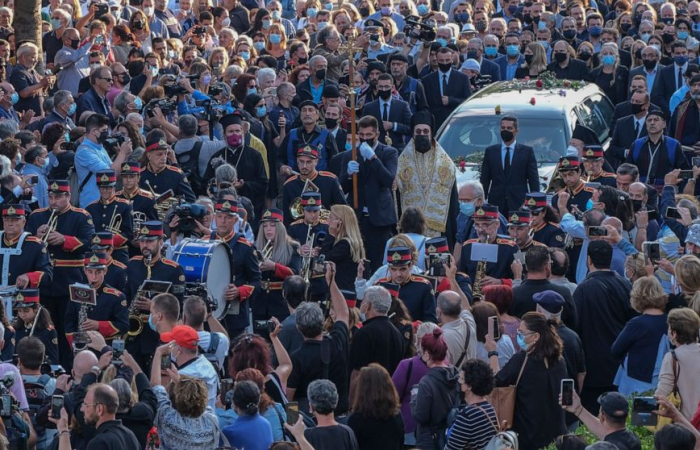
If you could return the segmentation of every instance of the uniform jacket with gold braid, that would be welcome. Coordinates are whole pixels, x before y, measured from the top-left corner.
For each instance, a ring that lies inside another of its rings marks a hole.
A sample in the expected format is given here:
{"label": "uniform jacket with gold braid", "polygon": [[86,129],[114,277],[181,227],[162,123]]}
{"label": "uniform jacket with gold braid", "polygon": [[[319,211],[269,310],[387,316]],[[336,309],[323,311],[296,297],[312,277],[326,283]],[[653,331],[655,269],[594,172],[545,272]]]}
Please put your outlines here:
{"label": "uniform jacket with gold braid", "polygon": [[148,164],[140,173],[140,179],[139,184],[142,189],[149,189],[148,181],[153,190],[157,194],[162,194],[171,189],[176,197],[183,197],[186,202],[195,202],[195,195],[183,171],[176,167],[168,165],[161,171],[157,174],[151,171],[150,167]]}
{"label": "uniform jacket with gold braid", "polygon": [[[89,250],[92,239],[95,233],[92,218],[86,210],[69,205],[65,211],[57,214],[57,227],[56,231],[64,236],[65,240],[62,245],[48,245],[48,251],[53,270],[53,280],[51,285],[42,285],[40,294],[42,298],[47,297],[68,297],[68,285],[76,283],[81,283],[85,281],[83,270],[84,262],[84,252]],[[47,223],[52,211],[46,208],[42,208],[34,211],[29,217],[26,229],[36,236],[39,226]]]}
{"label": "uniform jacket with gold braid", "polygon": [[239,314],[231,315],[227,322],[228,326],[235,328],[242,328],[249,325],[249,303],[254,300],[253,296],[259,291],[261,284],[261,275],[259,267],[259,262],[253,244],[246,239],[243,234],[233,232],[222,238],[218,237],[215,231],[210,236],[210,240],[214,241],[219,240],[225,242],[229,248],[229,258],[231,262],[232,284],[238,287],[240,304]]}
{"label": "uniform jacket with gold braid", "polygon": [[576,205],[581,212],[586,211],[588,199],[591,199],[595,189],[591,187],[586,186],[584,182],[581,180],[580,184],[575,188],[573,190],[567,187],[553,196],[551,203],[555,210],[559,209],[557,208],[559,193],[565,191],[571,196],[567,203],[567,207],[568,211],[558,211],[561,216],[567,212],[571,212],[572,205]]}
{"label": "uniform jacket with gold braid", "polygon": [[[58,351],[58,343],[56,330],[53,325],[48,328],[42,329],[35,328],[33,336],[41,340],[45,348],[45,355],[51,364],[59,364]],[[23,338],[29,336],[31,332],[32,324],[28,326],[21,326],[15,330],[15,342],[19,342]]]}
{"label": "uniform jacket with gold braid", "polygon": [[[114,247],[112,257],[125,264],[128,260],[128,254],[127,243],[132,239],[133,233],[132,208],[129,201],[115,196],[106,201],[98,200],[87,206],[86,209],[93,219],[95,231],[98,232],[108,231],[113,233]],[[121,227],[117,230],[108,230],[112,217],[117,215],[121,216]]]}
{"label": "uniform jacket with gold braid", "polygon": [[[323,206],[328,209],[335,204],[347,205],[340,183],[337,178],[333,173],[324,171],[317,171],[315,175],[308,179],[318,187],[321,197],[321,201]],[[289,225],[293,220],[290,213],[290,207],[295,199],[301,196],[306,180],[297,175],[294,175],[286,180],[283,187],[283,212],[285,221],[285,225]]]}
{"label": "uniform jacket with gold braid", "polygon": [[[399,293],[398,297],[403,301],[413,320],[419,320],[425,322],[429,322],[438,323],[436,312],[436,299],[431,281],[425,277],[415,275],[411,275],[410,279],[403,284],[399,286]],[[377,281],[376,285],[385,282],[392,282],[390,276]]]}
{"label": "uniform jacket with gold braid", "polygon": [[560,228],[558,224],[546,222],[543,222],[540,226],[533,228],[533,239],[538,242],[540,242],[549,247],[565,248],[566,233]]}
{"label": "uniform jacket with gold braid", "polygon": [[124,190],[119,191],[115,194],[117,197],[125,199],[131,202],[132,212],[140,212],[145,214],[148,220],[157,220],[158,218],[155,208],[155,197],[148,191],[144,189],[138,188],[132,196],[127,195]]}
{"label": "uniform jacket with gold braid", "polygon": [[[41,286],[47,286],[51,284],[53,272],[49,259],[48,254],[40,239],[34,236],[27,236],[23,243],[20,255],[4,255],[0,254],[0,266],[1,268],[5,257],[10,257],[8,279],[8,285],[15,285],[17,277],[26,274],[29,279],[29,286],[26,288],[37,288]],[[3,233],[3,237],[0,241],[0,248],[16,248],[20,237],[11,241],[7,240]]]}
{"label": "uniform jacket with gold braid", "polygon": [[126,271],[126,265],[110,257],[107,262],[107,272],[105,276],[104,284],[115,287],[118,290],[122,292],[127,292],[128,288],[128,283]]}
{"label": "uniform jacket with gold braid", "polygon": [[268,319],[274,316],[281,320],[289,315],[289,310],[287,304],[282,295],[282,285],[285,279],[292,275],[299,274],[302,262],[302,259],[298,251],[298,245],[293,245],[293,252],[287,266],[275,262],[275,271],[263,271],[261,274],[261,288],[250,305],[255,319]]}
{"label": "uniform jacket with gold braid", "polygon": [[[513,279],[513,274],[510,267],[518,250],[518,247],[513,240],[502,238],[496,238],[494,245],[498,245],[498,253],[496,263],[487,262],[485,270],[485,275],[498,279]],[[459,271],[467,274],[473,283],[475,278],[478,261],[470,261],[471,256],[472,244],[479,243],[479,239],[468,239],[463,245],[458,270]]]}
{"label": "uniform jacket with gold braid", "polygon": [[[125,295],[121,292],[104,284],[96,290],[96,306],[88,306],[87,318],[99,322],[99,327],[97,331],[107,340],[114,338],[125,333],[129,329],[127,301]],[[73,334],[79,330],[78,316],[81,304],[76,302],[71,301],[68,305],[65,317],[65,326],[66,336],[71,346]]]}
{"label": "uniform jacket with gold braid", "polygon": [[[287,227],[288,235],[302,245],[306,244],[308,229],[308,225],[303,219],[299,219]],[[328,287],[324,274],[320,275],[311,275],[309,294],[315,298],[328,294]],[[322,234],[328,235],[328,222],[325,220],[319,220],[316,224],[312,225],[310,235],[314,235],[314,247],[320,247],[319,240],[319,235]]]}

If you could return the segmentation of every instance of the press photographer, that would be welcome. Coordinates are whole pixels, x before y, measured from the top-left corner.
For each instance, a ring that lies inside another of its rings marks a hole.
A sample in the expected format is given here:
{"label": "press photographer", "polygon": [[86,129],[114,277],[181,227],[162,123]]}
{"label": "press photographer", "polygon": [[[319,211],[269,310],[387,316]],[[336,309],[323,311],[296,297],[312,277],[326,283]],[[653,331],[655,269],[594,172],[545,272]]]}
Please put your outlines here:
{"label": "press photographer", "polygon": [[[31,425],[31,419],[27,412],[29,408],[23,382],[19,370],[12,363],[0,363],[0,416],[5,429],[0,431],[0,435],[5,435],[10,443],[10,449],[14,445],[22,449],[22,445],[27,446],[34,446],[36,443],[36,435]],[[5,328],[0,321],[0,348],[4,345]]]}

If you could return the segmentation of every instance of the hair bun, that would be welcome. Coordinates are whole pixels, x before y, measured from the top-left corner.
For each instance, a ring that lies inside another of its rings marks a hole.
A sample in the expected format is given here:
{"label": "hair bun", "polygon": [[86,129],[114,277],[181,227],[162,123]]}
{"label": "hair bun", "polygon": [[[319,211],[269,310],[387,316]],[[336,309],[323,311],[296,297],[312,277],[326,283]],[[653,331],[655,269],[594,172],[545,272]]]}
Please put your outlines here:
{"label": "hair bun", "polygon": [[438,327],[433,330],[433,337],[436,339],[440,338],[442,336],[443,332],[441,328]]}

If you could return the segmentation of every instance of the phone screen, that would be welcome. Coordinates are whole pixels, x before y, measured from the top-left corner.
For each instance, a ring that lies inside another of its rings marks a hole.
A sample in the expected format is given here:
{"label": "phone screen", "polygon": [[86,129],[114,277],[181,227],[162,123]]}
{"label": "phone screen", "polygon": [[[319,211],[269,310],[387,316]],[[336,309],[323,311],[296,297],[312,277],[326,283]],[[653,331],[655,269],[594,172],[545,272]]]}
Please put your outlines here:
{"label": "phone screen", "polygon": [[299,413],[298,402],[288,402],[285,406],[287,417],[287,422],[289,425],[293,425],[297,423],[299,419]]}
{"label": "phone screen", "polygon": [[693,171],[691,170],[681,170],[679,174],[679,178],[682,180],[688,180],[693,178]]}
{"label": "phone screen", "polygon": [[166,354],[161,357],[161,370],[166,370],[171,368],[171,356],[170,354]]}
{"label": "phone screen", "polygon": [[681,219],[681,216],[677,209],[677,208],[668,207],[666,211],[666,217],[668,218],[677,219]]}
{"label": "phone screen", "polygon": [[596,237],[607,236],[608,232],[607,228],[600,226],[591,226],[589,227],[588,228],[588,236],[592,237]]}
{"label": "phone screen", "polygon": [[488,333],[495,339],[493,340],[498,340],[500,337],[499,320],[497,316],[493,316],[488,318]]}
{"label": "phone screen", "polygon": [[653,411],[658,409],[657,401],[652,397],[635,397],[633,401],[631,423],[634,426],[651,426],[656,425],[658,416],[651,411]]}
{"label": "phone screen", "polygon": [[51,409],[52,418],[56,419],[60,419],[61,410],[63,407],[64,402],[64,398],[61,394],[52,396]]}
{"label": "phone screen", "polygon": [[573,404],[574,380],[572,379],[563,379],[561,382],[561,390],[562,406],[569,406]]}

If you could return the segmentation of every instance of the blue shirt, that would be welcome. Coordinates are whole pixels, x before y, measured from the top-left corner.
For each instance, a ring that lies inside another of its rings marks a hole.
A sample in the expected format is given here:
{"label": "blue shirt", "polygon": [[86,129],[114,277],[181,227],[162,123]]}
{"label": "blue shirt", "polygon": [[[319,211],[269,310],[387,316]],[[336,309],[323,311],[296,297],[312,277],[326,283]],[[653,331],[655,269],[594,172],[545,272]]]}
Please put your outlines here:
{"label": "blue shirt", "polygon": [[45,173],[42,169],[33,164],[25,164],[21,173],[25,176],[28,175],[38,175],[38,181],[34,188],[34,192],[33,194],[36,198],[40,208],[46,208],[49,206],[48,197],[48,185]]}
{"label": "blue shirt", "polygon": [[688,86],[684,83],[682,87],[675,92],[672,96],[669,102],[669,106],[670,114],[673,114],[676,109],[681,102],[685,99],[686,95],[689,91]]}
{"label": "blue shirt", "polygon": [[515,139],[510,145],[506,145],[505,143],[502,143],[501,152],[501,157],[502,167],[505,168],[506,147],[510,147],[510,162],[511,166],[512,164],[516,143]]}
{"label": "blue shirt", "polygon": [[222,431],[233,448],[242,448],[246,450],[268,450],[273,441],[270,423],[264,418],[257,413],[253,416],[239,416],[237,420],[232,424],[222,429]]}
{"label": "blue shirt", "polygon": [[322,95],[323,89],[325,85],[325,79],[318,88],[314,87],[313,83],[309,82],[309,84],[314,103],[319,104],[321,103],[322,99]]}
{"label": "blue shirt", "polygon": [[658,73],[658,63],[651,74],[645,70],[643,72],[647,79],[647,90],[649,95],[651,95],[652,87],[653,89],[655,79]]}
{"label": "blue shirt", "polygon": [[[94,143],[88,139],[84,139],[83,142],[77,149],[74,162],[78,179],[78,185],[82,184],[86,177],[93,177],[94,173],[100,170],[107,170],[111,168],[112,162],[106,150],[99,144]],[[80,194],[79,204],[81,208],[85,208],[86,206],[100,198],[99,188],[94,180],[86,182]]]}
{"label": "blue shirt", "polygon": [[0,118],[4,118],[6,119],[13,120],[19,124],[19,118],[17,113],[14,108],[15,107],[10,107],[10,109],[9,110],[5,109],[1,104],[0,107]]}
{"label": "blue shirt", "polygon": [[446,72],[439,71],[439,84],[440,88],[441,96],[445,96],[445,94],[443,91],[443,81],[445,81],[445,75],[446,77],[446,83],[449,87],[449,82],[451,74],[452,69],[450,69]]}
{"label": "blue shirt", "polygon": [[511,64],[509,59],[507,60],[506,73],[506,80],[512,80],[515,76],[517,69],[520,65],[520,60],[519,58],[514,62],[516,63]]}

